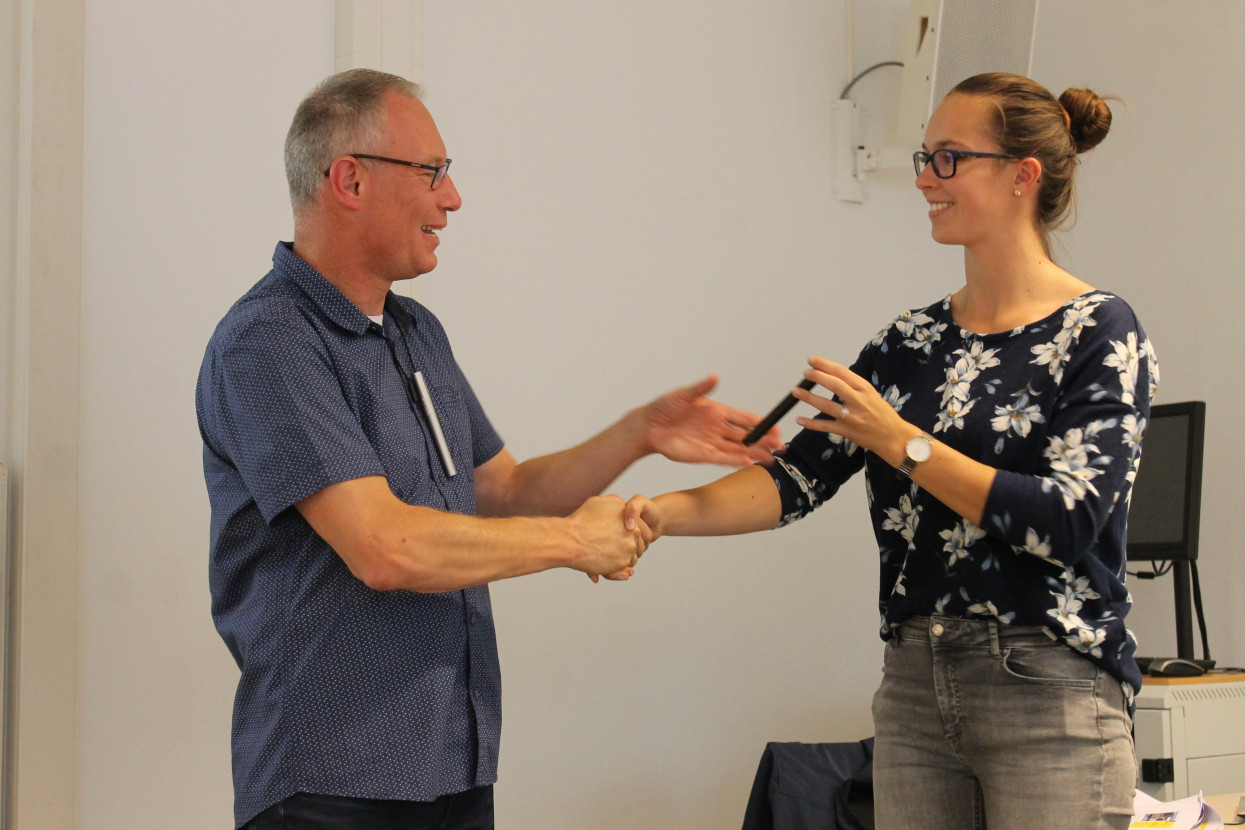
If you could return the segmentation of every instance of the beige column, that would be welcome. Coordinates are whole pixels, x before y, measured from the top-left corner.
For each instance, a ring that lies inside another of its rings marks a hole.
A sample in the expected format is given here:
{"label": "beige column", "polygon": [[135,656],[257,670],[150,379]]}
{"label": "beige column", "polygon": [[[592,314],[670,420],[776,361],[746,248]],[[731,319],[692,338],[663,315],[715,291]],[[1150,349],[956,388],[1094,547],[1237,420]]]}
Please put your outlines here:
{"label": "beige column", "polygon": [[5,264],[12,305],[5,317],[10,370],[5,384],[5,424],[8,429],[11,517],[6,661],[4,815],[8,830],[74,827],[78,534],[79,317],[82,255],[84,0],[19,0],[6,4],[6,17],[18,23],[17,79],[6,66],[6,81],[16,81],[16,142],[5,160],[13,174],[11,257]]}

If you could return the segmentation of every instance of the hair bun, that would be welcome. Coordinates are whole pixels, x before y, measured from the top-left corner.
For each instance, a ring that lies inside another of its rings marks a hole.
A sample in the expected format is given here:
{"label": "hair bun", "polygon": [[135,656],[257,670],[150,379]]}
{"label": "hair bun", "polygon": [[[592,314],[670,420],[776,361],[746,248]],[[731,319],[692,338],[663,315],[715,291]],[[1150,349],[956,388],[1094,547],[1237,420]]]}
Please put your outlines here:
{"label": "hair bun", "polygon": [[1058,99],[1066,112],[1068,128],[1077,152],[1082,153],[1094,148],[1106,137],[1112,123],[1112,113],[1105,100],[1089,89],[1077,89],[1066,90]]}

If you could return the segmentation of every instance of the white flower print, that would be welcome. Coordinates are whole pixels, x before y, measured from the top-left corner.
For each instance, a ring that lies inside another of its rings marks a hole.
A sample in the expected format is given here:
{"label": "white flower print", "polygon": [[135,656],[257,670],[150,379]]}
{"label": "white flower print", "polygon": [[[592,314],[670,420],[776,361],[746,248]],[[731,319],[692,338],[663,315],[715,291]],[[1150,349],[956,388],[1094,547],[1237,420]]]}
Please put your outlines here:
{"label": "white flower print", "polygon": [[1083,430],[1079,428],[1070,429],[1063,437],[1051,436],[1044,454],[1051,462],[1051,475],[1043,485],[1053,484],[1061,491],[1066,509],[1070,510],[1089,493],[1100,494],[1091,481],[1101,475],[1102,470],[1094,468],[1109,463],[1110,458],[1098,455],[1100,449],[1092,441],[1104,428],[1113,427],[1117,422],[1113,419],[1102,421],[1095,421]]}
{"label": "white flower print", "polygon": [[944,541],[943,551],[948,554],[948,566],[954,565],[958,561],[969,557],[968,549],[977,541],[985,537],[986,533],[969,520],[965,519],[957,523],[953,529],[940,531],[939,535]]}
{"label": "white flower print", "polygon": [[1076,576],[1071,569],[1065,569],[1063,579],[1066,587],[1065,593],[1081,601],[1100,599],[1100,595],[1093,589],[1088,576]]}
{"label": "white flower print", "polygon": [[1147,421],[1143,418],[1139,419],[1136,414],[1130,412],[1123,417],[1121,425],[1124,431],[1123,440],[1126,447],[1136,453],[1140,448]]}
{"label": "white flower print", "polygon": [[[820,502],[816,495],[817,479],[807,479],[799,469],[780,458],[776,458],[775,462],[782,467],[800,491],[810,509],[816,507]],[[801,518],[805,507],[797,502],[799,509],[783,516],[778,526],[782,527]]]}
{"label": "white flower print", "polygon": [[892,384],[881,395],[884,401],[887,403],[897,412],[901,411],[903,406],[911,396],[910,394],[901,395],[898,386]]}
{"label": "white flower print", "polygon": [[881,345],[890,329],[897,331],[903,338],[901,345],[924,352],[927,356],[932,351],[932,347],[947,327],[946,323],[938,323],[934,318],[922,311],[905,311],[899,315],[889,328],[880,333],[873,341],[875,345]]}
{"label": "white flower print", "polygon": [[901,313],[895,321],[893,325],[905,338],[911,338],[917,329],[925,326],[930,323],[934,322],[934,318],[922,312],[909,310]]}
{"label": "white flower print", "polygon": [[1101,645],[1106,641],[1107,633],[1104,628],[1096,628],[1090,625],[1082,625],[1077,631],[1066,636],[1063,640],[1073,648],[1081,652],[1086,653],[1098,658],[1102,657]]}
{"label": "white flower print", "polygon": [[964,417],[973,407],[976,402],[970,395],[972,385],[979,377],[983,371],[1000,365],[997,349],[987,349],[982,341],[974,339],[965,347],[954,351],[955,362],[945,370],[946,381],[934,390],[942,392],[941,408],[933,429],[935,433],[964,428]]}
{"label": "white flower print", "polygon": [[1052,560],[1052,548],[1049,536],[1039,538],[1038,533],[1032,528],[1026,528],[1026,538],[1024,546],[1015,549],[1022,552],[1028,553],[1043,559]]}
{"label": "white flower print", "polygon": [[1047,614],[1061,624],[1066,632],[1072,632],[1078,630],[1083,624],[1077,613],[1080,609],[1080,604],[1075,602],[1075,608],[1070,605],[1067,595],[1054,594],[1057,603],[1056,607],[1047,610]]}
{"label": "white flower print", "polygon": [[1001,365],[997,356],[999,349],[986,349],[984,343],[979,340],[973,340],[967,352],[961,351],[978,372]]}
{"label": "white flower print", "polygon": [[916,328],[911,337],[904,341],[904,345],[922,352],[927,355],[931,354],[933,345],[939,338],[942,332],[947,328],[946,324],[937,324],[927,328],[925,327]]}
{"label": "white flower print", "polygon": [[1055,341],[1050,341],[1033,346],[1030,352],[1037,356],[1030,363],[1041,366],[1048,366],[1053,376],[1059,370],[1062,356],[1059,350],[1058,345]]}
{"label": "white flower print", "polygon": [[1095,326],[1096,322],[1093,318],[1093,313],[1099,304],[1109,298],[1101,293],[1079,297],[1065,310],[1061,329],[1055,336],[1052,342],[1032,347],[1031,351],[1036,357],[1030,363],[1047,366],[1057,384],[1061,382],[1064,366],[1070,359],[1072,347],[1079,338],[1085,328]]}
{"label": "white flower print", "polygon": [[942,404],[945,408],[950,400],[968,401],[970,386],[984,370],[1000,365],[996,349],[986,349],[982,341],[974,340],[965,348],[959,349],[954,352],[956,360],[946,371],[946,382],[934,390],[943,392]]}
{"label": "white flower print", "polygon": [[1009,404],[1002,407],[995,407],[996,416],[991,422],[992,428],[997,432],[1004,433],[1010,430],[1015,432],[1019,437],[1028,437],[1032,424],[1041,423],[1045,420],[1040,408],[1037,404],[1029,404],[1029,397],[1027,393],[1022,393],[1017,400],[1015,405]]}
{"label": "white flower print", "polygon": [[1160,369],[1155,351],[1151,341],[1147,338],[1144,343],[1142,348],[1147,362],[1147,371],[1150,379],[1149,388],[1149,394],[1152,399],[1156,395],[1160,380]]}
{"label": "white flower print", "polygon": [[967,611],[972,614],[983,615],[987,615],[996,619],[1004,623],[1009,623],[1016,617],[1015,612],[1009,612],[1005,614],[1000,614],[993,602],[987,600],[973,603],[967,607]]}
{"label": "white flower print", "polygon": [[856,452],[858,448],[855,443],[839,435],[831,433],[825,433],[825,439],[829,446],[821,453],[822,460],[826,460],[835,455],[841,445],[848,456],[850,456]]}
{"label": "white flower print", "polygon": [[1102,598],[1100,594],[1092,588],[1088,576],[1076,576],[1070,568],[1065,568],[1059,579],[1047,578],[1048,583],[1054,588],[1050,593],[1055,599],[1056,606],[1046,612],[1061,625],[1068,636],[1064,639],[1075,648],[1082,651],[1091,651],[1102,643],[1106,636],[1105,629],[1097,629],[1083,620],[1080,615],[1086,602]]}
{"label": "white flower print", "polygon": [[948,381],[935,390],[943,392],[942,405],[945,409],[953,402],[958,402],[961,406],[969,402],[971,380],[953,376],[954,369],[947,369]]}
{"label": "white flower print", "polygon": [[1104,365],[1118,370],[1121,384],[1121,402],[1130,406],[1134,403],[1134,392],[1140,364],[1140,358],[1136,333],[1129,331],[1124,342],[1116,341],[1110,341],[1114,352],[1104,360]]}
{"label": "white flower print", "polygon": [[965,425],[964,417],[971,411],[976,401],[971,401],[964,403],[956,399],[952,399],[946,403],[944,409],[938,413],[938,419],[933,428],[934,433],[948,431],[952,429],[963,430]]}
{"label": "white flower print", "polygon": [[913,542],[919,521],[919,514],[923,508],[919,505],[914,505],[910,494],[901,496],[898,508],[887,508],[882,530],[889,531],[897,531],[908,544],[908,550],[915,550]]}

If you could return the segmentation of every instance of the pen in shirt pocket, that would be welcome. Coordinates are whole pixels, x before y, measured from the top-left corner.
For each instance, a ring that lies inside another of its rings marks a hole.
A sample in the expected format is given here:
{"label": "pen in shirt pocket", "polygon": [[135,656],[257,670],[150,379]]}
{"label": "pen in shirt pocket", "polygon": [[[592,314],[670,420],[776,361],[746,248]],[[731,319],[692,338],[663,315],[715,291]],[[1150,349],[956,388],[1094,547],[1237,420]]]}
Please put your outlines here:
{"label": "pen in shirt pocket", "polygon": [[448,477],[454,477],[457,473],[441,424],[422,372],[416,370],[413,374],[413,380],[416,387],[413,391],[423,410],[426,418],[431,428],[444,469]]}

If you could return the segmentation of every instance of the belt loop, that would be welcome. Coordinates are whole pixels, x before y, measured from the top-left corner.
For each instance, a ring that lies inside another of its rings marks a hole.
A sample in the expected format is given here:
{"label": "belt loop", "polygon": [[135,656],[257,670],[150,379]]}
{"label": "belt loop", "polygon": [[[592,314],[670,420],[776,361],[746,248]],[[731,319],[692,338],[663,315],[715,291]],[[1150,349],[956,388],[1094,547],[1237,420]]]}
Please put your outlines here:
{"label": "belt loop", "polygon": [[992,656],[997,656],[1001,655],[1001,650],[999,636],[999,623],[995,620],[988,620],[988,628],[990,639],[991,652]]}

